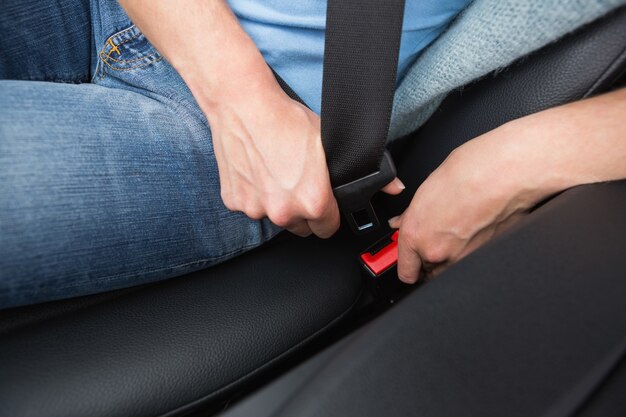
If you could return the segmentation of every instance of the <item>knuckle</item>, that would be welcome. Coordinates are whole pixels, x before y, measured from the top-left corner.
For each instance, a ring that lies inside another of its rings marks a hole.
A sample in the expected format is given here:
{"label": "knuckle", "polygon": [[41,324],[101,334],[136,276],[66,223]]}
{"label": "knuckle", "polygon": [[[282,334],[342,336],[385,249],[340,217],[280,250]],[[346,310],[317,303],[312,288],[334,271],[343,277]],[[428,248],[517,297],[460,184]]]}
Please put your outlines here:
{"label": "knuckle", "polygon": [[299,193],[298,199],[307,217],[311,219],[316,219],[322,217],[325,213],[333,197],[332,190],[328,181],[320,178],[314,179],[301,189]]}
{"label": "knuckle", "polygon": [[268,216],[273,223],[281,227],[285,227],[292,223],[294,216],[293,210],[287,204],[281,203],[279,204],[275,204],[268,208]]}
{"label": "knuckle", "polygon": [[409,248],[416,251],[418,250],[420,245],[421,239],[421,233],[416,228],[410,227],[400,227],[400,234],[399,239],[403,245],[405,245]]}
{"label": "knuckle", "polygon": [[444,262],[448,257],[449,249],[447,244],[442,240],[437,238],[427,231],[417,227],[405,227],[400,229],[400,238],[399,238],[406,247],[419,254],[420,258],[424,261],[431,263],[437,263]]}
{"label": "knuckle", "polygon": [[245,208],[244,213],[250,218],[256,220],[261,220],[265,215],[264,211],[259,207],[255,205],[250,205]]}
{"label": "knuckle", "polygon": [[226,208],[232,211],[236,211],[240,209],[239,208],[235,200],[233,199],[232,194],[226,191],[221,191],[221,197],[224,204]]}
{"label": "knuckle", "polygon": [[448,257],[448,249],[445,244],[436,243],[432,243],[425,246],[421,253],[425,261],[432,263],[440,263],[445,261]]}
{"label": "knuckle", "polygon": [[323,216],[329,203],[329,197],[321,195],[317,197],[308,198],[302,202],[305,212],[308,218],[313,219],[317,219]]}

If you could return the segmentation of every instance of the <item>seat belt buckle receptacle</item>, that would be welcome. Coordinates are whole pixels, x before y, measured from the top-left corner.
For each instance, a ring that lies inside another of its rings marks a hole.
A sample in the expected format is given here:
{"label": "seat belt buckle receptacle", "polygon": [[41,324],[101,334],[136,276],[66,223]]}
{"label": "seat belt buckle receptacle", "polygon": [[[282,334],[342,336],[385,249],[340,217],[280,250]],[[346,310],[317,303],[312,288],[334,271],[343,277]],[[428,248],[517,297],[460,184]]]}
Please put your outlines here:
{"label": "seat belt buckle receptacle", "polygon": [[372,245],[360,254],[360,260],[368,275],[373,278],[377,278],[397,265],[398,253],[398,231],[396,230],[391,234],[384,237]]}
{"label": "seat belt buckle receptacle", "polygon": [[379,227],[380,223],[371,204],[371,199],[375,193],[379,191],[393,180],[397,174],[395,166],[389,152],[385,151],[378,171],[343,185],[335,187],[333,191],[338,203],[340,209],[343,213],[353,232],[357,234],[364,234],[375,230]]}
{"label": "seat belt buckle receptacle", "polygon": [[398,247],[398,239],[399,231],[395,230],[380,239],[370,246],[364,251],[360,253],[359,258],[364,274],[367,286],[374,297],[384,303],[393,303],[401,299],[412,290],[415,286],[406,284],[399,280],[397,273]]}

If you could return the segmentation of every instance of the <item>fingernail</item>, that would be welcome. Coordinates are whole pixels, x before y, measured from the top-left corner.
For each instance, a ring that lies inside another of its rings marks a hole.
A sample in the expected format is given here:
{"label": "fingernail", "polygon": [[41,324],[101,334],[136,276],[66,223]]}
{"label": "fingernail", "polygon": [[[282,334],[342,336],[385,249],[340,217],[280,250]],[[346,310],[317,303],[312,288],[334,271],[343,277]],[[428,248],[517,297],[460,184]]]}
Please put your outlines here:
{"label": "fingernail", "polygon": [[395,185],[399,188],[403,190],[406,188],[406,187],[400,179],[396,177],[394,180]]}
{"label": "fingernail", "polygon": [[396,223],[400,220],[400,216],[395,216],[389,219],[388,220],[388,224],[393,228]]}

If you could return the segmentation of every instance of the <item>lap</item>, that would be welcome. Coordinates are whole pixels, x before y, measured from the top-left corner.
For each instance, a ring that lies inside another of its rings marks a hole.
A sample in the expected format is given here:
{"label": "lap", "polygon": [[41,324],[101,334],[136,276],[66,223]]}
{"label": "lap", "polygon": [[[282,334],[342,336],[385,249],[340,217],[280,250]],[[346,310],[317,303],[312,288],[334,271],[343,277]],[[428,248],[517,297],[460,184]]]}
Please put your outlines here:
{"label": "lap", "polygon": [[269,239],[278,230],[266,221],[252,221],[242,214],[228,211],[221,203],[218,174],[208,126],[202,119],[176,102],[164,98],[160,100],[132,91],[87,84],[78,85],[17,81],[0,81],[0,187],[0,307],[97,292],[175,276],[212,265]]}
{"label": "lap", "polygon": [[[0,308],[110,290],[180,275],[218,263],[271,238],[279,229],[266,220],[255,221],[226,209],[221,200],[218,174],[208,122],[182,79],[133,24],[115,0],[90,0],[89,9],[94,47],[89,48],[92,84],[61,84],[49,82],[0,80],[0,229]],[[21,78],[46,80],[54,68],[53,51],[43,51],[43,55],[36,53],[28,64],[42,71],[38,76],[28,68]],[[78,14],[85,13],[84,0],[61,0],[52,19],[68,18],[65,6],[76,5]],[[55,58],[69,60],[73,69],[80,67],[83,58],[56,53]],[[2,35],[8,21],[21,19],[14,10],[12,18],[0,17]],[[70,36],[72,24],[49,35],[53,41],[67,30]],[[0,59],[0,78],[4,77],[6,60]],[[34,2],[25,2],[25,10],[35,9]],[[72,51],[72,42],[57,47]],[[43,6],[39,5],[39,18],[44,18]],[[83,41],[75,53],[87,44]]]}

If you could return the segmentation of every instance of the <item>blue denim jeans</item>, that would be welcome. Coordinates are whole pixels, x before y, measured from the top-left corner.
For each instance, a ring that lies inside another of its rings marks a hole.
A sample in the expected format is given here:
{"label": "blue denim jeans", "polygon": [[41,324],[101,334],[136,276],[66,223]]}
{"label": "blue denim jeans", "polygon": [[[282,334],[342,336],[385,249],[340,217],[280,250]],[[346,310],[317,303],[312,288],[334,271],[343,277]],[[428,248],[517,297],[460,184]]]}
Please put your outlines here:
{"label": "blue denim jeans", "polygon": [[0,12],[0,308],[29,304],[111,290],[178,276],[214,265],[263,243],[280,231],[267,220],[255,221],[225,208],[221,200],[218,172],[207,120],[179,75],[134,26],[115,0],[4,0]]}

